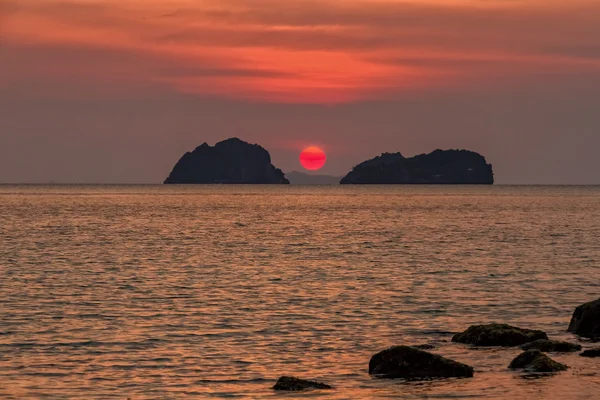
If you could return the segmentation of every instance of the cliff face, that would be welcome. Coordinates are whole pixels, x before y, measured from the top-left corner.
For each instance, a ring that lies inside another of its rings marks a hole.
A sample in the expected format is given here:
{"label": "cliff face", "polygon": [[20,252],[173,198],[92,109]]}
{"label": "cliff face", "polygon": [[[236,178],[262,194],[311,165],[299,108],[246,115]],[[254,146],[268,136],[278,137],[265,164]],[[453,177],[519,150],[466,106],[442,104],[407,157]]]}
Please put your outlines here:
{"label": "cliff face", "polygon": [[271,164],[271,157],[267,150],[258,145],[248,143],[236,138],[232,138],[218,143],[213,147],[205,143],[198,147],[194,151],[186,153],[178,162],[164,183],[170,184],[289,184],[282,171]]}
{"label": "cliff face", "polygon": [[429,154],[424,154],[409,158],[405,158],[399,153],[385,153],[373,159],[364,162],[358,165],[339,182],[343,184],[494,184],[494,177],[492,167],[483,156],[475,152],[464,150],[436,150]]}

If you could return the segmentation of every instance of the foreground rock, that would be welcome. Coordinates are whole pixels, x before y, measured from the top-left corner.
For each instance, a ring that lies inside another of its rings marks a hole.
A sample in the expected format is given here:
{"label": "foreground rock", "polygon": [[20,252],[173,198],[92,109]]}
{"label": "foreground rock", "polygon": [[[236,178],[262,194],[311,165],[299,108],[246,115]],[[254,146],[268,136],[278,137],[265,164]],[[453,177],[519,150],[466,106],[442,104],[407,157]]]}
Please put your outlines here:
{"label": "foreground rock", "polygon": [[544,331],[523,329],[505,324],[490,324],[488,325],[475,325],[468,328],[465,332],[454,335],[451,341],[460,343],[469,344],[477,346],[498,346],[509,347],[518,346],[541,339],[548,339],[547,335]]}
{"label": "foreground rock", "polygon": [[567,342],[541,339],[530,343],[527,343],[521,346],[521,349],[526,350],[531,350],[536,349],[543,352],[573,352],[581,350],[581,345],[569,343]]}
{"label": "foreground rock", "polygon": [[339,182],[342,184],[494,184],[494,177],[492,167],[483,156],[475,152],[464,150],[436,150],[429,154],[423,154],[410,158],[406,158],[400,153],[386,153],[358,165]]}
{"label": "foreground rock", "polygon": [[218,143],[213,147],[205,143],[198,147],[194,151],[186,153],[178,162],[164,183],[170,184],[289,184],[282,171],[271,164],[271,157],[267,150],[256,144],[250,144],[236,138],[232,138]]}
{"label": "foreground rock", "polygon": [[274,390],[283,391],[299,391],[309,389],[332,389],[332,387],[324,383],[306,380],[300,379],[295,377],[281,376],[273,387]]}
{"label": "foreground rock", "polygon": [[583,357],[594,358],[600,357],[600,348],[596,348],[598,349],[591,349],[583,351],[583,352],[579,355]]}
{"label": "foreground rock", "polygon": [[512,369],[523,369],[528,372],[532,372],[547,373],[564,371],[569,368],[565,365],[557,362],[538,350],[528,350],[515,358],[508,367]]}
{"label": "foreground rock", "polygon": [[404,346],[395,346],[381,352],[373,356],[369,363],[369,374],[384,378],[394,379],[398,378],[409,379],[452,378],[452,377],[463,378],[472,377],[474,372],[472,367],[449,359],[420,350],[414,347]]}
{"label": "foreground rock", "polygon": [[600,338],[600,299],[583,304],[576,308],[573,315],[568,328],[568,331],[583,337],[592,338]]}

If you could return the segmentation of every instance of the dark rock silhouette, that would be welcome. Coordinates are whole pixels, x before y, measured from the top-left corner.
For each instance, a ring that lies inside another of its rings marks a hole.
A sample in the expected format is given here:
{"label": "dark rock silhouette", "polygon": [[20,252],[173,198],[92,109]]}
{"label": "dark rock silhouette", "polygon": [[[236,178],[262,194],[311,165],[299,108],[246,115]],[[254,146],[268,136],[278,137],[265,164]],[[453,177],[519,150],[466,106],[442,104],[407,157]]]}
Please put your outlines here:
{"label": "dark rock silhouette", "polygon": [[467,365],[408,346],[395,346],[378,353],[372,357],[369,363],[369,374],[382,378],[394,379],[399,378],[411,380],[415,380],[436,378],[469,377],[473,377],[473,368]]}
{"label": "dark rock silhouette", "polygon": [[460,343],[469,344],[477,346],[498,346],[509,347],[518,346],[541,339],[548,339],[547,333],[537,330],[523,329],[505,324],[491,324],[487,325],[477,325],[469,327],[465,332],[454,335],[451,341]]}
{"label": "dark rock silhouette", "polygon": [[332,389],[331,386],[324,383],[306,380],[300,379],[295,377],[281,376],[273,387],[274,390],[283,391],[299,391],[309,389]]}
{"label": "dark rock silhouette", "polygon": [[289,184],[282,171],[271,164],[271,157],[267,150],[258,145],[245,142],[237,138],[232,138],[218,143],[213,148],[206,143],[198,147],[194,151],[186,153],[178,162],[164,183],[169,184]]}
{"label": "dark rock silhouette", "polygon": [[340,177],[331,176],[327,175],[316,175],[304,173],[305,172],[291,171],[293,172],[286,173],[286,177],[292,185],[339,185]]}
{"label": "dark rock silhouette", "polygon": [[568,331],[583,337],[592,338],[600,338],[600,299],[580,305],[576,308],[573,315],[568,328]]}
{"label": "dark rock silhouette", "polygon": [[569,343],[567,342],[541,339],[530,343],[527,343],[521,346],[521,350],[530,350],[535,349],[539,350],[543,352],[573,352],[581,350],[581,345]]}
{"label": "dark rock silhouette", "polygon": [[556,362],[546,355],[537,349],[529,350],[519,355],[510,363],[509,368],[514,369],[523,369],[527,372],[542,373],[547,373],[563,371],[569,369],[566,365]]}
{"label": "dark rock silhouette", "polygon": [[579,355],[583,357],[594,358],[600,357],[600,348],[595,348],[597,349],[591,349],[583,351],[583,352]]}
{"label": "dark rock silhouette", "polygon": [[464,150],[436,150],[429,154],[423,154],[410,158],[405,158],[399,153],[385,153],[373,159],[364,162],[358,165],[339,182],[343,184],[494,184],[494,177],[492,167],[483,156],[475,152]]}

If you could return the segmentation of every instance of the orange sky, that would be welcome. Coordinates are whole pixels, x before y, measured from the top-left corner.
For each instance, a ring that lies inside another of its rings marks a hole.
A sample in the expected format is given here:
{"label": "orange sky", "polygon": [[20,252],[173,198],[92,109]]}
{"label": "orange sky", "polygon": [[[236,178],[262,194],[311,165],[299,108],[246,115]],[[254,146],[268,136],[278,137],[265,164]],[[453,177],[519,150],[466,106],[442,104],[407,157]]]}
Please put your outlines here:
{"label": "orange sky", "polygon": [[600,0],[0,0],[0,182],[162,182],[180,155],[205,141],[211,144],[233,136],[267,147],[275,164],[287,172],[301,168],[297,157],[304,146],[319,145],[329,156],[322,173],[342,176],[358,163],[384,152],[399,151],[408,156],[443,148],[466,148],[483,153],[494,166],[498,183],[600,183],[600,112]]}
{"label": "orange sky", "polygon": [[3,45],[21,52],[32,52],[28,58],[19,57],[0,80],[0,84],[9,85],[18,79],[51,82],[67,78],[107,90],[113,85],[117,91],[125,86],[164,86],[175,92],[272,102],[310,103],[339,103],[372,99],[386,99],[402,93],[476,86],[500,86],[531,81],[541,71],[559,75],[600,71],[599,24],[600,2],[577,0],[564,1],[540,0],[505,1],[465,0],[398,1],[392,0],[334,0],[330,1],[282,0],[30,0],[6,4],[1,29]]}

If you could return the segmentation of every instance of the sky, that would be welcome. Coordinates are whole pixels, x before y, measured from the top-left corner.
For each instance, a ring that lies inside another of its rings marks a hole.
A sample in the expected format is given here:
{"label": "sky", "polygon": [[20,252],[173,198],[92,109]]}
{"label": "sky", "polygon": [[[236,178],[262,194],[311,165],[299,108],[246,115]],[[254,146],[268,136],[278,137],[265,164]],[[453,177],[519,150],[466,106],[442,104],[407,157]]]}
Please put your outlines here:
{"label": "sky", "polygon": [[407,157],[437,149],[464,148],[480,152],[493,164],[498,184],[600,184],[600,0],[81,0],[0,0],[0,183],[161,183],[181,155],[204,142],[211,144],[233,136],[260,145],[270,151],[274,164],[285,171],[300,170],[299,151],[312,144],[324,148],[328,163],[319,173],[343,175],[358,163],[384,152],[400,152]]}

